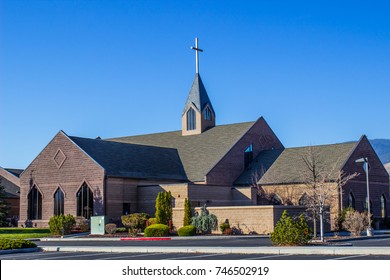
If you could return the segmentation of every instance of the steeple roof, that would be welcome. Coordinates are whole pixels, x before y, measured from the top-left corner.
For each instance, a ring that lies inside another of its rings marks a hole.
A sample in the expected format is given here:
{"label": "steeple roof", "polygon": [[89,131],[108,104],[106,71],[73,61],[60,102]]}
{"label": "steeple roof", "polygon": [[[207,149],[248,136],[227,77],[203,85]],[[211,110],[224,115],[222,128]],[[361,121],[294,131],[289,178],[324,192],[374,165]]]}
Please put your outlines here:
{"label": "steeple roof", "polygon": [[203,83],[199,74],[200,73],[196,73],[195,76],[193,83],[191,88],[184,108],[183,113],[184,114],[188,107],[192,104],[200,111],[198,112],[202,112],[206,106],[208,104],[210,108],[213,112],[215,114],[214,110]]}

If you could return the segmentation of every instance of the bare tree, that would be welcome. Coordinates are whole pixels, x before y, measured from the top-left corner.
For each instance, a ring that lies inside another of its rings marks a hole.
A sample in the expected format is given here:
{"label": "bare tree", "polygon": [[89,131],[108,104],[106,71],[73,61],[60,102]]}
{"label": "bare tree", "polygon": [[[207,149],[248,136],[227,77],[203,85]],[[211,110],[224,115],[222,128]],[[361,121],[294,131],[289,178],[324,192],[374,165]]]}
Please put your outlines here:
{"label": "bare tree", "polygon": [[[320,225],[320,238],[322,242],[324,239],[324,215],[335,201],[342,203],[342,190],[344,185],[350,180],[359,175],[358,173],[346,174],[344,170],[340,170],[340,161],[338,160],[334,162],[331,166],[326,166],[321,156],[320,152],[310,145],[305,154],[302,155],[302,159],[305,164],[306,169],[303,173],[303,181],[307,188],[306,196],[302,203],[312,215],[314,230],[314,237],[316,237],[317,227],[317,220],[319,217]],[[336,183],[336,189],[334,183]]]}

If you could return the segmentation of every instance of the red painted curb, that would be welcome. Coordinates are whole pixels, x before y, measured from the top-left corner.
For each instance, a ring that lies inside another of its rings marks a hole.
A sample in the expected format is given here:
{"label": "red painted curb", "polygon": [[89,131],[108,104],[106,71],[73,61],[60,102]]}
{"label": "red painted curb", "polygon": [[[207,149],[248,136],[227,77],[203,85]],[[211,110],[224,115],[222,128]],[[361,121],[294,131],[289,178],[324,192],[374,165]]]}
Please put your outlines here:
{"label": "red painted curb", "polygon": [[171,240],[171,238],[169,237],[149,237],[151,238],[145,237],[138,237],[140,238],[135,237],[133,238],[120,238],[120,241],[162,241]]}

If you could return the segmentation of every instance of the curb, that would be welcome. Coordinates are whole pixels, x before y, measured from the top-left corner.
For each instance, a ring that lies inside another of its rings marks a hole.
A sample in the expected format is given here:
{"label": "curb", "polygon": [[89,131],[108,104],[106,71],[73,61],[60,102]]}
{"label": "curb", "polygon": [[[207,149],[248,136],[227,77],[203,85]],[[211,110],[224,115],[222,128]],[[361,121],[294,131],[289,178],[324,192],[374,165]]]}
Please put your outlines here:
{"label": "curb", "polygon": [[390,255],[390,251],[388,248],[380,247],[332,247],[328,246],[324,247],[304,247],[300,248],[296,247],[251,247],[247,248],[237,247],[212,248],[208,247],[195,247],[191,248],[185,247],[85,247],[67,246],[63,247],[53,246],[41,246],[40,248],[45,251],[54,252],[88,252],[131,253],[203,253],[226,254],[267,254],[282,255],[286,254],[301,255],[310,255],[314,254],[319,255]]}
{"label": "curb", "polygon": [[43,250],[39,247],[35,247],[37,248],[32,248],[18,249],[2,250],[0,250],[0,255],[3,255],[17,253],[24,253],[37,252]]}

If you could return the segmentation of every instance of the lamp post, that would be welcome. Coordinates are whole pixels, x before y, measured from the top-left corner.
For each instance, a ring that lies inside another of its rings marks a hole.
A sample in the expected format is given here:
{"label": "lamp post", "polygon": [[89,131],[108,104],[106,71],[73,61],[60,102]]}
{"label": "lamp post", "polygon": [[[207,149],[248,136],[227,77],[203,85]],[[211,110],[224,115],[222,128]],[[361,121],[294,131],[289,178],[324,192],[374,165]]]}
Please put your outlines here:
{"label": "lamp post", "polygon": [[362,163],[364,164],[364,168],[366,175],[367,196],[367,203],[368,217],[368,221],[367,236],[372,236],[373,234],[371,226],[371,216],[370,218],[371,212],[370,198],[369,191],[369,169],[368,158],[366,157],[364,158],[360,158],[355,161],[357,163]]}

